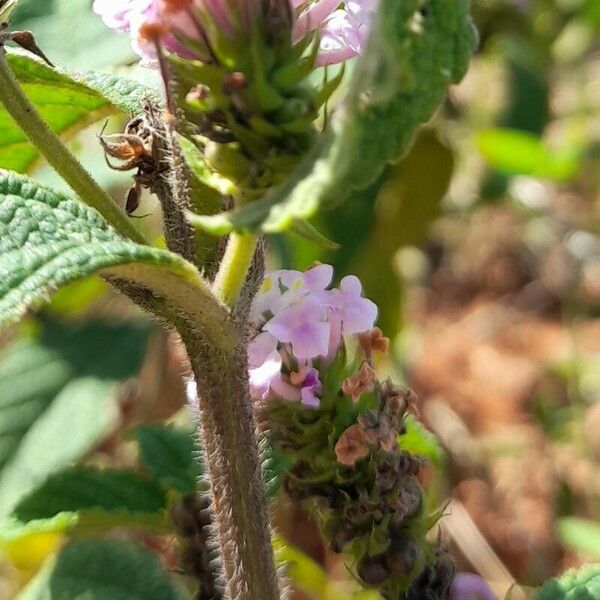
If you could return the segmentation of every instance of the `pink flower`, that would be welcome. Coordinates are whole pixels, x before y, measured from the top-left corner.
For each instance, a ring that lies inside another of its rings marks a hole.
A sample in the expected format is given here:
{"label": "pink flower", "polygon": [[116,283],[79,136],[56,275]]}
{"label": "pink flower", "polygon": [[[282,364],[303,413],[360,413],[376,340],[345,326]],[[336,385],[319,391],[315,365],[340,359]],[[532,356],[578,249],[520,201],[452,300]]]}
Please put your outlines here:
{"label": "pink flower", "polygon": [[343,278],[340,284],[339,290],[334,289],[329,294],[328,300],[333,311],[333,315],[341,321],[342,331],[343,335],[357,334],[371,329],[377,317],[378,310],[376,305],[371,301],[362,296],[362,286],[359,279],[355,276],[351,275]]}
{"label": "pink flower", "polygon": [[[232,38],[240,27],[251,30],[252,19],[260,12],[260,2],[252,0],[94,0],[93,10],[101,16],[107,26],[120,32],[130,32],[133,48],[148,66],[155,64],[155,46],[153,36],[158,35],[166,48],[185,57],[208,61],[210,56],[209,47],[205,44],[207,37],[207,28],[202,25],[202,18],[208,14],[217,31]],[[342,62],[361,52],[367,37],[372,14],[375,9],[377,0],[353,0],[342,2],[335,0],[289,0],[296,13],[296,18],[293,30],[293,41],[297,42],[316,32],[321,39],[317,65],[325,65]],[[181,34],[195,41],[193,53],[178,40]],[[160,34],[156,26],[161,26]]]}
{"label": "pink flower", "polygon": [[327,319],[327,309],[316,297],[308,296],[297,302],[285,308],[277,314],[265,324],[264,329],[270,333],[281,342],[291,344],[293,355],[301,361],[328,354],[330,325]]}
{"label": "pink flower", "polygon": [[303,273],[291,270],[278,270],[266,275],[257,295],[254,300],[250,316],[252,322],[259,324],[266,316],[272,316],[304,297],[312,292],[324,291],[331,283],[333,276],[333,268],[329,265],[318,265]]}
{"label": "pink flower", "polygon": [[329,265],[318,265],[303,273],[292,270],[278,270],[266,275],[260,290],[254,300],[251,312],[252,320],[257,330],[257,335],[249,345],[248,354],[252,392],[255,398],[263,399],[274,396],[287,400],[300,400],[305,406],[316,407],[319,403],[319,396],[322,390],[320,375],[331,363],[339,351],[344,337],[362,334],[372,329],[377,315],[377,308],[375,304],[362,296],[362,287],[357,277],[349,276],[342,279],[339,288],[329,289],[333,276],[333,268]]}

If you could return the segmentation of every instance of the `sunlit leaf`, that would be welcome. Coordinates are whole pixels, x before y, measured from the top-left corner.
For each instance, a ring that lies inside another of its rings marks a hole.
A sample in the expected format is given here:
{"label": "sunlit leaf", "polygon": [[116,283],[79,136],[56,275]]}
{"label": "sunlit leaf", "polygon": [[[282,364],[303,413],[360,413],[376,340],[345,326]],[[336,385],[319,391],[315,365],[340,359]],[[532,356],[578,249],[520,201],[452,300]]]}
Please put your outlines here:
{"label": "sunlit leaf", "polygon": [[0,170],[0,324],[16,320],[25,314],[28,309],[35,308],[47,301],[50,294],[58,288],[96,273],[124,280],[151,290],[154,297],[169,305],[169,310],[185,312],[204,326],[212,326],[214,341],[225,340],[229,332],[222,324],[227,322],[227,311],[216,300],[193,266],[175,253],[148,246],[136,244],[122,237],[93,210],[70,198],[13,173]]}
{"label": "sunlit leaf", "polygon": [[575,517],[566,517],[559,520],[557,526],[557,532],[560,542],[571,551],[587,556],[600,559],[600,523]]}
{"label": "sunlit leaf", "polygon": [[[19,52],[11,52],[7,55],[10,66],[25,92],[48,124],[59,135],[70,135],[90,124],[108,115],[120,112],[138,114],[141,110],[142,100],[146,97],[154,97],[153,92],[139,83],[120,76],[88,72],[76,73],[50,67],[35,57]],[[4,109],[0,108],[0,167],[20,172],[26,172],[39,157],[39,153]]]}
{"label": "sunlit leaf", "polygon": [[576,175],[580,165],[578,154],[571,151],[551,151],[538,136],[521,131],[505,129],[490,129],[479,132],[476,139],[478,148],[490,166],[509,174],[517,174],[534,176],[559,181],[568,181]]}
{"label": "sunlit leaf", "polygon": [[534,600],[600,600],[600,565],[589,564],[582,567],[576,570],[569,570],[560,577],[546,581],[540,590],[534,595]]}

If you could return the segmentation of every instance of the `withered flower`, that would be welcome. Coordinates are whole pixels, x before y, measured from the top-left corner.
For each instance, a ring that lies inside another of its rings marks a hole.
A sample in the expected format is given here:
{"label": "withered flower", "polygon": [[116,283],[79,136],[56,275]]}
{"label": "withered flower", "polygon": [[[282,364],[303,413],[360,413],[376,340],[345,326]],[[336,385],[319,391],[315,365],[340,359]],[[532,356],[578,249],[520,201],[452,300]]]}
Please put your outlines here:
{"label": "withered flower", "polygon": [[358,400],[362,394],[373,390],[376,377],[376,371],[367,362],[363,362],[358,372],[343,381],[342,390],[346,395],[351,396],[354,402]]}
{"label": "withered flower", "polygon": [[339,463],[346,466],[353,466],[357,461],[366,457],[369,453],[370,449],[363,428],[358,424],[354,424],[342,433],[336,444],[334,449]]}

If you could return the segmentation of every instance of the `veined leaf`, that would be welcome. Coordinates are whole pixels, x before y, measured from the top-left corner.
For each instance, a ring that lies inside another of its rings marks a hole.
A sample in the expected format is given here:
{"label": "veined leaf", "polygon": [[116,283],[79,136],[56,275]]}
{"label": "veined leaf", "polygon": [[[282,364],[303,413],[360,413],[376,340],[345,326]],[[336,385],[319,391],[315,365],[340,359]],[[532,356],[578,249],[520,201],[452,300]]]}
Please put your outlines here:
{"label": "veined leaf", "polygon": [[203,328],[215,344],[230,343],[236,332],[227,326],[229,322],[227,310],[214,297],[194,267],[178,255],[168,251],[134,243],[122,237],[93,210],[76,201],[21,176],[0,170],[0,324],[16,320],[29,309],[41,305],[55,289],[94,273],[129,281],[148,290],[156,297],[163,299],[173,312],[186,313]]}
{"label": "veined leaf", "polygon": [[596,564],[588,564],[576,570],[569,570],[560,577],[551,579],[545,582],[541,589],[534,595],[534,600],[600,600],[600,565]]}
{"label": "veined leaf", "polygon": [[182,596],[177,590],[157,558],[148,551],[130,544],[105,540],[83,540],[72,542],[65,546],[57,558],[45,567],[18,597],[18,600],[74,600],[78,599],[95,600],[181,600]]}
{"label": "veined leaf", "polygon": [[194,223],[220,235],[234,229],[260,229],[271,232],[287,229],[297,220],[310,218],[322,207],[332,206],[344,200],[355,189],[364,188],[377,178],[387,162],[399,159],[407,150],[419,125],[428,120],[442,100],[448,86],[459,81],[465,71],[477,38],[468,15],[468,0],[405,0],[382,0],[365,53],[356,66],[348,88],[345,101],[334,116],[331,130],[305,159],[288,181],[261,200],[251,203],[232,213],[194,218]]}
{"label": "veined leaf", "polygon": [[[155,98],[154,93],[148,88],[136,82],[119,76],[87,72],[78,73],[52,68],[36,58],[19,52],[10,51],[8,57],[10,66],[25,92],[53,131],[61,135],[69,135],[108,115],[120,112],[138,114],[141,110],[141,102],[146,97]],[[32,166],[39,156],[38,152],[7,113],[0,106],[0,167],[24,173]]]}

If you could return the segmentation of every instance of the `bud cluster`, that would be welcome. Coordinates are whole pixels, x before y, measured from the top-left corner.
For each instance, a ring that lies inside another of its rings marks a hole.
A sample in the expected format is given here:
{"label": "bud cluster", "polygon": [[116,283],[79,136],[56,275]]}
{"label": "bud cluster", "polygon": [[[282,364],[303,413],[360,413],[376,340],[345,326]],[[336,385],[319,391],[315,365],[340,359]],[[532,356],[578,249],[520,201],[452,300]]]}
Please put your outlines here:
{"label": "bud cluster", "polygon": [[175,83],[176,104],[185,114],[186,124],[179,130],[196,144],[212,170],[233,182],[243,193],[244,201],[252,200],[283,180],[314,140],[314,124],[321,110],[341,81],[343,69],[330,79],[325,74],[317,84],[310,77],[316,67],[341,62],[360,52],[366,40],[369,24],[376,0],[355,0],[344,2],[329,0],[169,0],[96,0],[94,6],[107,25],[117,30],[131,33],[133,46],[148,65],[158,64],[168,85]]}
{"label": "bud cluster", "polygon": [[339,288],[328,289],[333,273],[329,265],[320,265],[302,273],[295,271],[278,271],[267,276],[253,306],[252,316],[258,332],[249,349],[251,389],[259,407],[260,418],[274,446],[286,456],[291,466],[284,479],[284,487],[290,498],[303,504],[315,517],[332,550],[350,557],[352,570],[363,585],[377,588],[384,597],[391,600],[421,598],[448,599],[454,571],[450,559],[426,540],[425,535],[440,515],[428,515],[418,477],[424,459],[401,450],[405,415],[416,402],[412,392],[378,379],[374,364],[375,354],[387,352],[388,341],[373,324],[377,315],[375,304],[362,297],[360,283],[356,277],[343,278]]}

